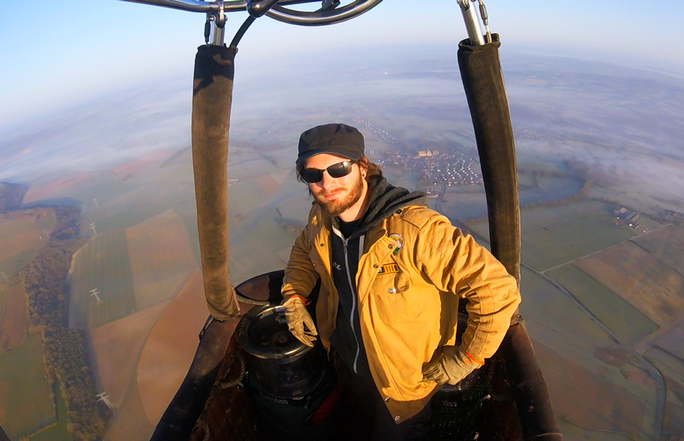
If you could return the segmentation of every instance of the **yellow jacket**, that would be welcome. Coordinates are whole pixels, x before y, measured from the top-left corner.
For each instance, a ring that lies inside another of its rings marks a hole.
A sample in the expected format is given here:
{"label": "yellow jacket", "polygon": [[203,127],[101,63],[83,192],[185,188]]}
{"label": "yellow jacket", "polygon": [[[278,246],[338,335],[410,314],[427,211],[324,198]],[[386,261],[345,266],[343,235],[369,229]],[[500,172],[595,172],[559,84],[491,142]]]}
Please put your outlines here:
{"label": "yellow jacket", "polygon": [[[492,356],[501,344],[520,299],[516,282],[488,250],[478,245],[469,234],[465,236],[442,215],[425,207],[412,205],[401,208],[368,231],[364,243],[364,252],[359,262],[356,282],[362,339],[373,379],[393,418],[399,423],[419,412],[437,389],[437,383],[422,381],[422,367],[440,346],[454,344],[459,296],[467,299],[468,324],[460,346],[478,361]],[[317,329],[322,343],[326,348],[330,348],[330,337],[335,329],[338,295],[331,276],[330,248],[331,218],[315,203],[309,215],[308,225],[296,240],[286,267],[282,291],[285,299],[294,294],[306,297],[321,278],[320,294],[316,306]]]}

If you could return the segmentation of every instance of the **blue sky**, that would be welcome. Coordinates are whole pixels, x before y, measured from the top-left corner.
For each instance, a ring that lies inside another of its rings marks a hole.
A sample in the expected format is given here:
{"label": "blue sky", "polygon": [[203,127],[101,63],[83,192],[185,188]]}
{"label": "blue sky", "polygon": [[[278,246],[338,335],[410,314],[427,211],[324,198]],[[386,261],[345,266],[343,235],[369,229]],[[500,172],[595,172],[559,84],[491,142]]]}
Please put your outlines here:
{"label": "blue sky", "polygon": [[[107,94],[158,79],[190,73],[196,48],[202,41],[204,15],[114,0],[62,0],[58,2],[28,2],[5,0],[0,9],[0,130]],[[531,0],[516,2],[508,0],[486,0],[492,30],[501,34],[505,45],[502,50],[529,51],[601,60],[631,66],[684,73],[684,29],[680,21],[684,16],[684,1],[589,0]],[[307,58],[318,50],[332,51],[343,48],[357,48],[361,51],[370,46],[455,44],[466,35],[456,0],[386,0],[367,14],[349,22],[322,28],[306,28],[283,24],[267,18],[260,19],[250,29],[240,45],[239,62],[246,67],[257,68],[266,64],[269,57]],[[245,13],[229,14],[228,34],[232,35],[245,17]]]}

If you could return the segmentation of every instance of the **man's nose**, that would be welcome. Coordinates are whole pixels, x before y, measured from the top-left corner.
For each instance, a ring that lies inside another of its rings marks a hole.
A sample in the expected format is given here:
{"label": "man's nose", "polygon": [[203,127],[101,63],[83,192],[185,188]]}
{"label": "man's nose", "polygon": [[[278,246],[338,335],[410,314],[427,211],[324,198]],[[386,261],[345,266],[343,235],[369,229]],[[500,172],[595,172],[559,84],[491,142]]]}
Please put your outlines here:
{"label": "man's nose", "polygon": [[319,183],[319,185],[325,189],[329,188],[334,185],[335,178],[331,177],[326,170],[326,171],[323,172],[323,175],[322,179]]}

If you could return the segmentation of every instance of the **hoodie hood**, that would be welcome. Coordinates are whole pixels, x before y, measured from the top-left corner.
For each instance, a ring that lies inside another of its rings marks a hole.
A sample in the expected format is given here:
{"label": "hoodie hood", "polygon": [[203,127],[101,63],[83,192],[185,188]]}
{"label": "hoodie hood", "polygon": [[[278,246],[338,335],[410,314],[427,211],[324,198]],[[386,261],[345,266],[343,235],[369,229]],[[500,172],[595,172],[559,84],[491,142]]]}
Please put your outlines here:
{"label": "hoodie hood", "polygon": [[425,193],[420,191],[410,192],[405,188],[393,186],[384,178],[376,178],[369,182],[369,199],[366,212],[363,216],[353,235],[356,236],[363,234],[378,224],[384,219],[402,207],[409,205],[414,205],[427,206],[427,198]]}

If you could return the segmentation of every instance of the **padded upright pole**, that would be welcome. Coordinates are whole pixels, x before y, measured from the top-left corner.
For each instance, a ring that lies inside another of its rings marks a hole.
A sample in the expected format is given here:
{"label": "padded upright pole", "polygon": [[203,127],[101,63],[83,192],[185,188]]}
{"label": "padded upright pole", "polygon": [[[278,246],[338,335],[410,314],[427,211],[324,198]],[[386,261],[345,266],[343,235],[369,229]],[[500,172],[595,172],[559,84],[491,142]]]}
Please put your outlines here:
{"label": "padded upright pole", "polygon": [[461,74],[472,118],[482,170],[487,202],[491,248],[493,254],[519,282],[520,278],[520,223],[515,148],[508,104],[500,65],[498,49],[500,45],[497,34],[493,34],[493,42],[477,46],[470,45],[470,40],[464,40],[459,44],[458,59]]}
{"label": "padded upright pole", "polygon": [[229,132],[234,70],[234,60],[237,49],[223,46],[206,45],[198,48],[195,65],[193,91],[192,130],[192,151],[198,227],[204,290],[209,312],[215,319],[224,320],[239,315],[239,308],[229,279],[229,251],[227,209],[227,165]]}

